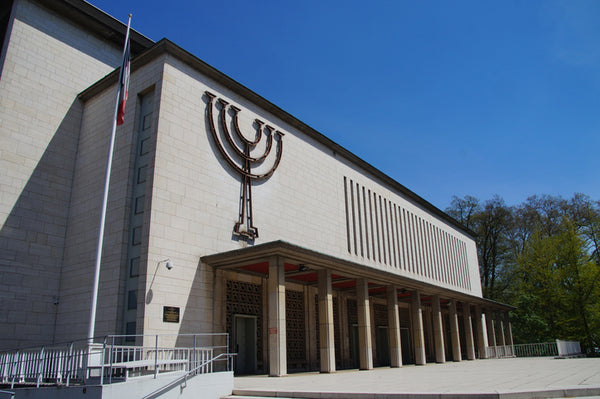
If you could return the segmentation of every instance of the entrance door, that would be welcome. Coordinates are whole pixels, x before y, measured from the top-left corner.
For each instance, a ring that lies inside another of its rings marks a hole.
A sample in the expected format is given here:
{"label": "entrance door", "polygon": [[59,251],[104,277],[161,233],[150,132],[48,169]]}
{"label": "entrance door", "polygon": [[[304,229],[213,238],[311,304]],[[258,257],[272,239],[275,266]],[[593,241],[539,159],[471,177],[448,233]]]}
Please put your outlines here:
{"label": "entrance door", "polygon": [[352,366],[354,368],[360,368],[359,347],[359,343],[358,324],[352,324],[350,330],[350,346]]}
{"label": "entrance door", "polygon": [[402,364],[414,364],[412,345],[412,342],[410,338],[410,332],[408,328],[401,328],[400,331],[401,338],[402,358]]}
{"label": "entrance door", "polygon": [[256,373],[257,363],[257,320],[256,316],[240,315],[234,315],[234,347],[237,354],[235,365],[235,374],[252,374]]}
{"label": "entrance door", "polygon": [[388,326],[377,326],[376,331],[376,351],[378,366],[390,366],[390,356],[389,339]]}

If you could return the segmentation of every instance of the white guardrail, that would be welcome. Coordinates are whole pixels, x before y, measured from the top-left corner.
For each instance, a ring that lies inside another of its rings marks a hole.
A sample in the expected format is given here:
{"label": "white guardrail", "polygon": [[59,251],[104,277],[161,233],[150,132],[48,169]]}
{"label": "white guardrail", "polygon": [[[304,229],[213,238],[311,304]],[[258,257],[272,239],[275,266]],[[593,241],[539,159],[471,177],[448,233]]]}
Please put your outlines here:
{"label": "white guardrail", "polygon": [[582,355],[580,343],[576,341],[565,341],[557,339],[553,342],[524,344],[520,344],[509,346],[495,346],[486,348],[486,353],[488,358],[519,357],[543,357],[547,356],[558,357],[565,357]]}
{"label": "white guardrail", "polygon": [[[156,378],[159,373],[170,371],[193,371],[197,374],[225,370],[233,370],[233,355],[228,353],[229,337],[225,332],[216,334],[144,335],[113,335],[104,337],[102,343],[89,343],[85,340],[56,345],[0,352],[0,384],[10,384],[11,388],[16,384],[25,384],[39,386],[43,384],[62,385],[68,386],[74,383],[82,384],[91,379],[102,384],[122,381],[133,376],[152,375]],[[126,345],[127,342],[140,343]]]}

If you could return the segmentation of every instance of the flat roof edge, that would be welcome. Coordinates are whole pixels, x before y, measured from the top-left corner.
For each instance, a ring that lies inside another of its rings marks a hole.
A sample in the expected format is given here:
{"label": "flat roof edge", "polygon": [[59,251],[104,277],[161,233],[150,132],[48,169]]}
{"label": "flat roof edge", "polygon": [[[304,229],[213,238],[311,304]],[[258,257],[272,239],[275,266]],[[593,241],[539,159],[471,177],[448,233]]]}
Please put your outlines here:
{"label": "flat roof edge", "polygon": [[[80,0],[64,0],[58,1],[54,0],[50,1],[44,0],[32,0],[41,6],[55,12],[68,19],[72,22],[81,26],[87,30],[117,45],[122,49],[125,39],[127,25],[86,1]],[[139,54],[153,46],[155,42],[132,28],[130,32],[131,48],[132,55]]]}

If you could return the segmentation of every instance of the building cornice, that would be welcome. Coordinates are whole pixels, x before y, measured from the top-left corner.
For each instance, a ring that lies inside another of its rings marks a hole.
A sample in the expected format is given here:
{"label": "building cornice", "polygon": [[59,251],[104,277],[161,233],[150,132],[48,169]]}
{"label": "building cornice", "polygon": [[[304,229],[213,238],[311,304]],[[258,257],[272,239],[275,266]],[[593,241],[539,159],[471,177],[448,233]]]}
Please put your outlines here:
{"label": "building cornice", "polygon": [[[125,40],[127,25],[89,3],[82,0],[32,0],[41,6],[58,14],[72,22],[80,26],[87,31],[122,48]],[[143,52],[154,45],[154,41],[141,34],[133,29],[130,30],[131,45],[131,51],[133,55],[139,54]]]}

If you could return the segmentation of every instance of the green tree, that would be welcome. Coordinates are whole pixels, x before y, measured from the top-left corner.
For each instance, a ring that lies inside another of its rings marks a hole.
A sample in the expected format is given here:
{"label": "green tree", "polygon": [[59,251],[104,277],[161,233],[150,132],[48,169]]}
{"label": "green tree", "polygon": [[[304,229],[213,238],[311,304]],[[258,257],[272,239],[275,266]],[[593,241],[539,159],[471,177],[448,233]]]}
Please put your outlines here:
{"label": "green tree", "polygon": [[473,229],[476,216],[481,212],[481,207],[478,199],[468,195],[462,198],[455,196],[452,197],[451,204],[445,211],[456,220],[469,229]]}
{"label": "green tree", "polygon": [[536,342],[557,339],[579,340],[583,346],[590,349],[598,345],[598,338],[595,333],[600,325],[600,316],[597,305],[599,294],[598,283],[600,276],[600,269],[596,263],[590,259],[585,242],[580,235],[576,226],[566,215],[553,235],[548,235],[539,230],[534,232],[528,241],[524,251],[517,257],[519,280],[519,288],[516,303],[519,307],[515,312],[515,328],[518,332],[519,342]]}
{"label": "green tree", "polygon": [[509,208],[498,195],[482,203],[473,196],[454,197],[446,212],[474,232],[477,245],[482,286],[484,297],[513,304],[518,309],[512,314],[515,342],[540,342],[559,338],[579,341],[588,350],[600,346],[600,201],[594,201],[582,194],[575,194],[570,200],[546,195],[529,197],[524,203]]}
{"label": "green tree", "polygon": [[475,237],[477,245],[481,281],[483,293],[486,298],[498,300],[503,298],[503,292],[507,287],[508,277],[505,272],[508,268],[507,261],[510,257],[509,244],[509,239],[512,226],[512,216],[511,209],[507,207],[503,199],[496,195],[491,200],[487,200],[482,206],[477,198],[470,196],[466,196],[462,199],[455,196],[446,212],[475,233]]}

